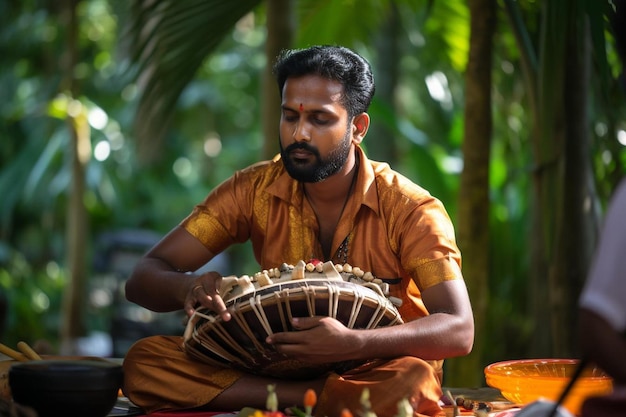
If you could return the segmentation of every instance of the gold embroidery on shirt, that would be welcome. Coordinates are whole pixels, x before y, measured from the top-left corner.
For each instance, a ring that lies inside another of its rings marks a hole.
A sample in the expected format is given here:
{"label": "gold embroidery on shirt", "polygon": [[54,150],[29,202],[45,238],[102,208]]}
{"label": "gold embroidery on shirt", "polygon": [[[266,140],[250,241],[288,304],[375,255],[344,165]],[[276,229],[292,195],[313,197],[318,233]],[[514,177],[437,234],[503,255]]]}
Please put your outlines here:
{"label": "gold embroidery on shirt", "polygon": [[410,271],[414,271],[413,276],[417,277],[419,285],[422,290],[442,282],[457,279],[462,279],[461,269],[456,261],[450,256],[434,259],[418,259],[411,263]]}
{"label": "gold embroidery on shirt", "polygon": [[197,238],[211,251],[217,252],[223,248],[210,247],[210,243],[216,241],[221,242],[231,240],[227,232],[218,221],[207,213],[201,212],[194,217],[189,218],[184,224],[185,229]]}

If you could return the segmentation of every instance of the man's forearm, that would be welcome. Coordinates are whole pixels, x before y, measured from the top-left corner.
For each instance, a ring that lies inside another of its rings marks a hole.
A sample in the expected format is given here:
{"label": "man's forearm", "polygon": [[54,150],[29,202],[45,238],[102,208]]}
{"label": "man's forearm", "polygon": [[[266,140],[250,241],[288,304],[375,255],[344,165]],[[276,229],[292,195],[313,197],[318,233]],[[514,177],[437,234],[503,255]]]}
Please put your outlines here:
{"label": "man's forearm", "polygon": [[155,258],[144,258],[139,261],[126,285],[126,299],[151,310],[159,312],[165,312],[179,310],[183,308],[185,297],[191,286],[196,275],[194,275],[174,270],[167,263]]}
{"label": "man's forearm", "polygon": [[463,321],[457,317],[443,313],[437,313],[427,316],[402,325],[364,331],[363,336],[364,341],[362,351],[364,355],[372,357],[385,357],[412,356],[427,360],[436,360],[465,355],[470,352],[473,344],[473,328],[467,329],[463,328]]}

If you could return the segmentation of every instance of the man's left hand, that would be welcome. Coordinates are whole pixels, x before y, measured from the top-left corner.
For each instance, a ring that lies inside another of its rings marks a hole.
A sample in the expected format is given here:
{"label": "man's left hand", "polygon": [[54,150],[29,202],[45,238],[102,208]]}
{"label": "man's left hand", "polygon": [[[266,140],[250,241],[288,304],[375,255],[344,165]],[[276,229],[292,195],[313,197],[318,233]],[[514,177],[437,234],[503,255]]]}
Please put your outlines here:
{"label": "man's left hand", "polygon": [[349,329],[336,319],[322,316],[292,318],[292,325],[297,331],[276,333],[268,337],[266,341],[274,346],[281,353],[298,360],[311,363],[324,363],[354,359],[354,352],[359,351],[359,340],[356,336],[355,330]]}

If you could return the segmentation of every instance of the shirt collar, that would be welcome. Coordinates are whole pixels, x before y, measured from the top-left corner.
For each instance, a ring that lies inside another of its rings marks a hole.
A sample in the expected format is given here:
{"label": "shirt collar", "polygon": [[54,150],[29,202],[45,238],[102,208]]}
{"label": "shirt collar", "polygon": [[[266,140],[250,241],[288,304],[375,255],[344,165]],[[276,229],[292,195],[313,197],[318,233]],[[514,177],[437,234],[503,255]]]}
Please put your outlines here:
{"label": "shirt collar", "polygon": [[[375,182],[376,175],[372,162],[368,159],[360,146],[356,146],[356,150],[358,163],[358,174],[354,189],[351,198],[356,200],[358,206],[365,205],[378,214],[379,210],[377,188]],[[303,197],[302,184],[290,177],[284,168],[279,154],[272,159],[273,163],[280,164],[280,174],[276,180],[267,188],[267,192],[279,198],[292,205],[300,205]]]}

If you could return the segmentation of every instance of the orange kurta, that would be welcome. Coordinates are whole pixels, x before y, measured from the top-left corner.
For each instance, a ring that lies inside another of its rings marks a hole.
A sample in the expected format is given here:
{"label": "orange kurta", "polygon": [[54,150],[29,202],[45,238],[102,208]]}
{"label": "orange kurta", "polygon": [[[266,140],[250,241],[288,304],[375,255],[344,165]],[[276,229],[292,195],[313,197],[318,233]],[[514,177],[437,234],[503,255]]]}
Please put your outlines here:
{"label": "orange kurta", "polygon": [[[428,315],[420,295],[421,290],[447,280],[462,279],[460,254],[455,242],[453,226],[441,202],[385,164],[368,160],[361,149],[357,146],[359,165],[355,186],[337,227],[332,245],[333,261],[358,266],[390,284],[390,295],[404,300],[399,310],[404,322]],[[302,185],[288,175],[277,156],[271,161],[261,162],[236,173],[210,193],[181,224],[213,253],[219,253],[231,245],[250,240],[261,270],[312,258],[323,259],[321,247],[317,238],[319,229],[316,217],[302,190]],[[189,408],[205,405],[240,378],[241,371],[220,368],[190,360],[184,353],[181,338],[155,337],[138,342],[127,354],[125,362],[125,392],[131,400],[148,411]],[[433,416],[439,409],[437,403],[440,393],[442,361],[426,362],[409,356],[390,360],[375,361],[341,375],[330,374],[315,414],[331,417],[339,414],[342,406],[357,408],[361,390],[368,386],[374,409],[379,417],[394,416],[398,400],[405,398],[414,398],[420,412]]]}
{"label": "orange kurta", "polygon": [[[360,147],[356,147],[360,162],[355,186],[337,227],[332,245],[333,261],[358,266],[389,283],[391,295],[401,298],[403,302],[400,312],[405,322],[428,314],[421,300],[419,291],[447,280],[462,279],[460,254],[456,245],[453,226],[441,202],[426,191],[392,169],[386,164],[368,160]],[[292,179],[285,170],[280,158],[260,163],[239,172],[216,188],[182,223],[183,227],[202,242],[213,253],[218,253],[235,243],[251,240],[255,257],[262,269],[278,267],[284,262],[294,264],[300,260],[323,259],[321,247],[317,238],[319,229],[316,217],[302,190],[302,184]],[[343,259],[344,250],[338,247],[347,239],[347,259]]]}

